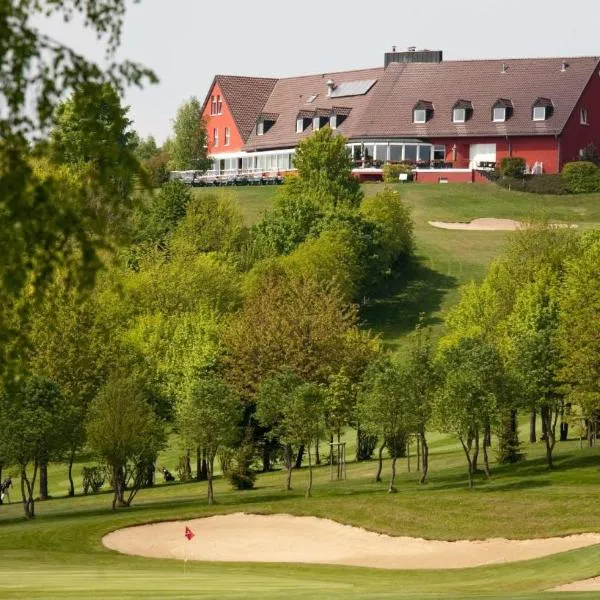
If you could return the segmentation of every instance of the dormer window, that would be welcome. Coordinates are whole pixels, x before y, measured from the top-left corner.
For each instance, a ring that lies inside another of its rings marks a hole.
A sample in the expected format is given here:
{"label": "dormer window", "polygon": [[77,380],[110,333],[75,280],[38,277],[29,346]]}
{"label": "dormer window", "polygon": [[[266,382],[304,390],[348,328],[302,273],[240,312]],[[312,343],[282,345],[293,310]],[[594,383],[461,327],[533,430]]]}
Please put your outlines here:
{"label": "dormer window", "polygon": [[413,122],[416,124],[424,124],[432,118],[433,114],[433,105],[431,102],[423,101],[419,101],[413,109]]}
{"label": "dormer window", "polygon": [[532,117],[533,121],[544,121],[548,119],[551,115],[553,110],[553,105],[551,100],[547,98],[538,98],[535,102],[532,109]]}
{"label": "dormer window", "polygon": [[275,123],[279,115],[272,113],[263,113],[257,118],[256,131],[256,135],[259,136],[265,135],[269,130]]}
{"label": "dormer window", "polygon": [[258,136],[260,136],[264,135],[264,131],[265,127],[264,128],[265,123],[263,119],[260,119],[257,123],[256,132]]}
{"label": "dormer window", "polygon": [[492,106],[492,121],[496,123],[501,123],[507,121],[512,115],[512,102],[507,99],[500,99]]}
{"label": "dormer window", "polygon": [[455,123],[464,123],[471,118],[472,114],[472,105],[470,101],[466,100],[458,100],[453,107],[452,120]]}
{"label": "dormer window", "polygon": [[316,116],[313,119],[313,130],[317,131],[318,130],[320,129],[320,117]]}
{"label": "dormer window", "polygon": [[338,115],[332,114],[329,119],[329,125],[331,129],[337,129],[337,116]]}
{"label": "dormer window", "polygon": [[349,115],[352,109],[345,107],[333,107],[330,113],[329,120],[329,125],[331,129],[336,129],[340,127]]}
{"label": "dormer window", "polygon": [[304,130],[304,120],[302,117],[298,117],[297,119],[296,126],[296,133],[302,133]]}

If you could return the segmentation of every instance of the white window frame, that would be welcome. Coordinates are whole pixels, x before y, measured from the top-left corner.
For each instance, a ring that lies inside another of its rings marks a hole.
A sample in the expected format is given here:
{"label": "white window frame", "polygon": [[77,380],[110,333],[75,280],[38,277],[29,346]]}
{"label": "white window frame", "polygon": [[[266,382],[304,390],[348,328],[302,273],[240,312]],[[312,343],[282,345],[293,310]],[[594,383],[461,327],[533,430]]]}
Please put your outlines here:
{"label": "white window frame", "polygon": [[[419,124],[423,124],[427,122],[427,110],[425,109],[414,109],[413,114],[413,122]],[[419,115],[419,118],[422,114],[422,119],[418,118]]]}
{"label": "white window frame", "polygon": [[583,125],[589,125],[588,116],[588,109],[586,108],[581,108],[580,111],[580,124]]}
{"label": "white window frame", "polygon": [[[466,121],[466,109],[464,108],[454,108],[453,113],[453,122],[456,123],[465,123]],[[459,115],[463,115],[460,118]]]}
{"label": "white window frame", "polygon": [[[533,121],[545,121],[547,118],[547,107],[545,106],[534,106],[533,111],[533,118],[532,116]],[[543,111],[541,116],[536,116],[536,112],[537,110],[539,115],[539,111]]]}
{"label": "white window frame", "polygon": [[316,116],[317,117],[313,117],[313,130],[316,131],[320,129],[320,117]]}
{"label": "white window frame", "polygon": [[338,129],[337,128],[337,115],[331,115],[329,119],[329,125],[332,130]]}
{"label": "white window frame", "polygon": [[217,112],[216,113],[217,115],[221,115],[222,113],[222,99],[221,95],[217,95],[216,100],[216,108]]}
{"label": "white window frame", "polygon": [[224,132],[224,146],[229,146],[230,144],[230,131],[229,127],[225,127]]}
{"label": "white window frame", "polygon": [[214,128],[213,131],[213,145],[214,147],[218,147],[219,145],[219,132],[218,128]]}
{"label": "white window frame", "polygon": [[216,115],[217,113],[217,104],[216,97],[215,95],[211,95],[211,110],[210,114],[212,115]]}
{"label": "white window frame", "polygon": [[263,136],[264,134],[264,119],[263,121],[262,119],[257,122],[256,130],[257,136]]}
{"label": "white window frame", "polygon": [[[502,106],[493,108],[493,122],[499,123],[500,122],[504,122],[506,121],[507,111],[506,107],[500,107]],[[500,113],[496,111],[502,111],[502,117],[496,116]]]}
{"label": "white window frame", "polygon": [[298,117],[296,123],[296,133],[302,133],[304,130],[304,118]]}

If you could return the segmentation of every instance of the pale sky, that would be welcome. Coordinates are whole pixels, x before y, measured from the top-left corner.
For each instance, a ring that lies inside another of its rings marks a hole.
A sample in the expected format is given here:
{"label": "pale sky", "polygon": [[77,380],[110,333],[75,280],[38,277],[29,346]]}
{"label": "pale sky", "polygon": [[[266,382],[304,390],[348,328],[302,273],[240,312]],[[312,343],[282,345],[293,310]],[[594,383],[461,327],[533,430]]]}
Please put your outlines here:
{"label": "pale sky", "polygon": [[[270,76],[288,76],[382,66],[384,53],[394,45],[401,51],[409,46],[444,50],[444,59],[497,58],[558,56],[600,56],[600,0],[517,0],[452,2],[448,0],[409,1],[405,0],[300,0],[260,0],[253,2],[238,0],[142,0],[140,4],[132,4],[126,18],[120,56],[142,62],[157,73],[161,83],[142,90],[130,90],[126,96],[134,126],[143,137],[152,133],[160,144],[170,134],[172,121],[179,105],[194,94],[203,102],[214,74]],[[98,43],[77,24],[66,25],[55,21],[43,24],[44,30],[93,58],[101,58]]]}

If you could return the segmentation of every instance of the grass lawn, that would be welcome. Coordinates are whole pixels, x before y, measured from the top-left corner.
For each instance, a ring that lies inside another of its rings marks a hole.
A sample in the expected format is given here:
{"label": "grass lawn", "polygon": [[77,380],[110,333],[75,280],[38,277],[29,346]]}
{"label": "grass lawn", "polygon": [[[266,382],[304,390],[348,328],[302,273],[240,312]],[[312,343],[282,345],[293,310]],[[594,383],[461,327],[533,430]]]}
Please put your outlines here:
{"label": "grass lawn", "polygon": [[[314,498],[304,499],[306,468],[293,474],[294,491],[284,492],[284,473],[276,472],[259,476],[255,490],[235,493],[221,478],[216,482],[217,505],[206,506],[206,483],[160,485],[140,492],[131,509],[110,512],[110,493],[64,499],[67,483],[65,465],[50,466],[50,492],[56,498],[37,505],[38,518],[31,522],[23,521],[18,488],[12,491],[13,504],[0,506],[0,591],[2,598],[179,598],[260,599],[437,598],[565,599],[565,594],[544,592],[556,585],[600,575],[600,545],[531,561],[491,567],[443,571],[390,571],[333,566],[195,563],[182,562],[124,556],[104,549],[101,536],[124,526],[162,520],[195,518],[217,513],[241,511],[319,516],[389,534],[442,539],[531,538],[600,530],[600,448],[580,450],[578,440],[556,444],[556,471],[546,471],[542,445],[526,446],[527,460],[510,467],[493,466],[493,480],[477,479],[475,490],[466,489],[465,458],[453,439],[438,434],[431,436],[430,482],[419,487],[416,473],[407,473],[406,460],[399,463],[398,494],[386,494],[386,485],[373,483],[375,462],[348,464],[348,481],[330,483],[328,466],[316,469]],[[414,214],[418,261],[389,283],[363,309],[363,319],[392,347],[399,347],[423,310],[438,331],[445,312],[457,301],[460,284],[482,277],[487,264],[497,255],[506,241],[506,233],[434,230],[427,220],[467,221],[479,217],[526,218],[534,214],[545,214],[550,220],[576,223],[583,229],[600,225],[600,195],[544,197],[511,192],[492,185],[407,185],[400,190]],[[256,222],[273,201],[277,187],[247,187],[228,190],[241,205],[249,225]],[[180,452],[175,438],[159,461],[173,471]],[[367,185],[364,193],[376,193],[382,186]],[[79,492],[81,463],[75,467]],[[600,597],[593,594],[574,594],[585,598]]]}

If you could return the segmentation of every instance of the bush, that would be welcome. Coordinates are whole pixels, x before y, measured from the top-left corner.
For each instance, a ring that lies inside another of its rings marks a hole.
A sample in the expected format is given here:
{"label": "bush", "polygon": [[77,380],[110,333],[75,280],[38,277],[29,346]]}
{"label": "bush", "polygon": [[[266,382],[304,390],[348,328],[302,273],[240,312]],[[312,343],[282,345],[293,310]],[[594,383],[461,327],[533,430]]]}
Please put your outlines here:
{"label": "bush", "polygon": [[596,165],[591,162],[583,161],[569,162],[563,167],[562,176],[568,191],[575,194],[580,193],[587,193],[600,191],[600,170]]}
{"label": "bush", "polygon": [[408,181],[412,181],[413,178],[412,167],[410,164],[400,163],[402,164],[388,164],[384,165],[383,170],[383,178],[385,183],[398,183],[399,179],[399,175],[404,173],[408,174]]}
{"label": "bush", "polygon": [[244,490],[253,489],[256,478],[256,474],[251,467],[254,456],[254,450],[251,444],[245,442],[241,447],[236,450],[233,456],[233,461],[225,475],[231,484],[233,489]]}
{"label": "bush", "polygon": [[506,157],[502,159],[500,167],[500,172],[503,177],[522,177],[525,171],[526,163],[524,158],[518,157]]}
{"label": "bush", "polygon": [[83,467],[82,471],[83,483],[83,491],[84,495],[88,495],[90,493],[97,493],[105,483],[105,473],[104,469],[97,467]]}

